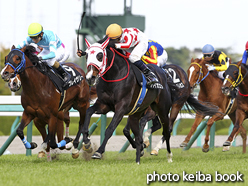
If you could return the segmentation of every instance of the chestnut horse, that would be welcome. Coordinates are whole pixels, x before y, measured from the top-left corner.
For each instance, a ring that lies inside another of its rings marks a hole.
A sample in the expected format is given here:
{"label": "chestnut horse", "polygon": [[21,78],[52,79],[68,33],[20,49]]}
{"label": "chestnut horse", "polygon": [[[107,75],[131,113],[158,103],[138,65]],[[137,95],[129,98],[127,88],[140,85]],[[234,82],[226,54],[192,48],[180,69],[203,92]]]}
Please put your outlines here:
{"label": "chestnut horse", "polygon": [[[210,129],[214,122],[223,119],[225,115],[228,115],[234,124],[236,118],[235,113],[237,106],[237,101],[235,100],[232,106],[230,106],[231,97],[224,95],[221,90],[222,81],[217,75],[216,71],[208,71],[206,64],[210,64],[204,59],[200,59],[196,58],[197,59],[191,59],[191,63],[187,71],[188,75],[188,79],[192,90],[198,84],[200,84],[200,89],[198,97],[199,100],[205,102],[209,102],[219,107],[219,112],[224,113],[224,115],[218,113],[213,116],[208,120],[207,125],[207,130],[204,144],[202,148],[202,152],[209,152],[209,145],[208,145]],[[199,114],[197,113],[192,127],[189,133],[185,139],[180,146],[182,147],[186,146],[197,127],[201,122],[204,119],[205,115]],[[246,130],[242,127],[240,132],[243,139],[243,152],[247,151],[246,150]],[[230,145],[223,149],[224,152],[225,149],[229,150]]]}
{"label": "chestnut horse", "polygon": [[81,74],[82,78],[79,83],[73,86],[69,87],[64,97],[64,101],[59,110],[59,106],[61,94],[50,80],[49,77],[41,73],[35,66],[38,65],[39,61],[38,57],[34,55],[35,49],[31,46],[26,46],[19,50],[13,46],[12,49],[6,58],[5,65],[1,72],[2,80],[8,81],[16,74],[20,75],[22,86],[21,102],[24,109],[21,122],[17,130],[17,134],[23,142],[27,149],[33,149],[37,147],[37,144],[33,142],[30,143],[26,141],[23,132],[24,127],[30,123],[36,117],[48,124],[48,142],[47,149],[52,148],[59,148],[66,145],[67,141],[63,140],[56,144],[55,136],[57,125],[62,124],[64,119],[64,113],[68,112],[71,107],[79,111],[80,118],[79,125],[79,130],[73,143],[72,156],[78,158],[79,152],[77,149],[81,132],[85,117],[86,110],[89,106],[90,94],[89,87],[85,80],[85,73],[78,65],[71,63],[65,63],[66,65],[70,64],[70,70],[76,69]]}
{"label": "chestnut horse", "polygon": [[95,113],[98,114],[105,114],[110,111],[114,112],[113,118],[106,130],[104,141],[92,157],[93,158],[101,159],[105,149],[108,140],[122,119],[124,115],[129,115],[128,122],[135,137],[136,149],[136,163],[139,164],[141,153],[143,149],[143,141],[142,136],[144,127],[139,125],[139,121],[149,106],[157,113],[163,127],[163,135],[166,141],[168,156],[168,160],[172,160],[172,155],[169,142],[170,138],[169,125],[169,113],[172,103],[171,91],[164,70],[155,65],[148,65],[151,70],[156,74],[164,89],[146,89],[145,85],[146,83],[144,78],[142,86],[140,86],[136,78],[134,70],[135,66],[129,62],[129,60],[119,52],[112,48],[107,46],[109,42],[109,38],[104,40],[102,44],[99,43],[91,44],[86,40],[86,44],[88,48],[86,51],[87,69],[86,78],[89,85],[96,85],[98,97],[94,105],[87,109],[85,121],[83,128],[83,149],[91,151],[92,149],[90,139],[89,140],[88,128],[91,116]]}
{"label": "chestnut horse", "polygon": [[[21,86],[21,82],[19,74],[17,74],[17,75],[9,80],[8,85],[9,89],[13,92],[20,90]],[[34,124],[40,133],[42,137],[43,141],[46,141],[47,133],[45,126],[46,126],[46,123],[43,123],[40,119],[36,117],[34,120]],[[65,138],[68,138],[66,141],[73,141],[71,140],[73,139],[69,139],[69,128],[70,121],[69,112],[68,112],[64,114],[64,120],[66,127]],[[63,139],[64,129],[64,125],[62,124],[58,124],[57,127],[57,139],[58,141],[62,141]],[[47,149],[41,149],[40,153],[39,151],[38,153],[38,157],[40,158],[45,157],[45,150]],[[67,144],[67,150],[70,150],[72,146],[72,143],[70,142],[70,144]],[[64,149],[66,147],[63,147],[60,149]],[[45,148],[45,146],[43,146],[41,147]],[[49,154],[48,157],[49,159]]]}
{"label": "chestnut horse", "polygon": [[248,112],[247,114],[248,106],[248,75],[248,68],[246,64],[242,64],[242,60],[238,62],[231,64],[225,72],[225,79],[222,86],[222,91],[225,95],[230,96],[232,91],[236,88],[238,87],[239,89],[238,94],[236,99],[237,101],[236,115],[236,119],[234,122],[234,127],[232,132],[228,138],[224,145],[230,145],[230,143],[236,136],[236,135],[240,129],[241,128],[243,128],[242,124],[245,119],[248,118]]}

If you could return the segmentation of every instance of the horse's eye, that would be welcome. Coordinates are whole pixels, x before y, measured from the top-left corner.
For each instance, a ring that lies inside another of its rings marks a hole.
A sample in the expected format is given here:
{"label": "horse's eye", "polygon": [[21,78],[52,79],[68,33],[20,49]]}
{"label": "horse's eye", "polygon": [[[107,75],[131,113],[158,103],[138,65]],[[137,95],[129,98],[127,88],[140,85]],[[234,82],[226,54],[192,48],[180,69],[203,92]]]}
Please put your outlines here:
{"label": "horse's eye", "polygon": [[88,59],[88,54],[87,52],[85,56],[86,60]]}
{"label": "horse's eye", "polygon": [[22,58],[18,56],[16,59],[16,60],[20,61],[21,59]]}
{"label": "horse's eye", "polygon": [[103,53],[101,52],[99,53],[98,53],[96,57],[99,62],[102,62],[103,58]]}

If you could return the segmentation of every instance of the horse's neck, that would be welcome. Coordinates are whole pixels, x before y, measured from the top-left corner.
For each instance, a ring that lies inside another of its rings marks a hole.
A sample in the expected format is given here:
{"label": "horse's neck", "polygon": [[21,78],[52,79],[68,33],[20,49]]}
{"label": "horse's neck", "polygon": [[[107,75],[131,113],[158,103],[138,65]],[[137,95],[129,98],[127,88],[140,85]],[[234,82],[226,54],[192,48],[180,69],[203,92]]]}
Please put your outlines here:
{"label": "horse's neck", "polygon": [[207,75],[208,71],[204,72],[203,73],[203,79],[205,76],[205,78],[200,84],[200,88],[207,94],[212,94],[212,92],[216,92],[216,89],[220,89],[222,84],[220,80],[216,75],[215,77],[212,73],[208,72],[210,73]]}
{"label": "horse's neck", "polygon": [[[247,69],[243,69],[242,73],[243,77],[244,78],[239,87],[241,93],[243,93],[248,94],[248,73]],[[242,68],[244,68],[243,66]]]}

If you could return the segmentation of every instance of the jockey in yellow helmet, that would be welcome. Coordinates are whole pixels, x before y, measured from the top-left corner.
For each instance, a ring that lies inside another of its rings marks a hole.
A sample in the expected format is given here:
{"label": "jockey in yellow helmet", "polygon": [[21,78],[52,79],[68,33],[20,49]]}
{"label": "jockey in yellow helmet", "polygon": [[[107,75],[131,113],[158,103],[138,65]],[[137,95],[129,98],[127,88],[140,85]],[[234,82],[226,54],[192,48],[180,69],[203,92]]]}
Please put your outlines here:
{"label": "jockey in yellow helmet", "polygon": [[[38,55],[37,55],[40,61],[45,62],[49,65],[52,66],[57,69],[59,73],[63,79],[65,83],[64,85],[65,87],[68,83],[70,79],[70,74],[62,67],[60,63],[64,62],[69,58],[69,54],[66,50],[64,45],[58,36],[53,32],[49,30],[43,30],[43,27],[38,23],[31,23],[28,28],[28,36],[25,41],[24,41],[16,47],[21,48],[25,46],[30,44],[36,48],[36,50],[40,52]],[[39,50],[42,46],[42,52],[39,51]]]}

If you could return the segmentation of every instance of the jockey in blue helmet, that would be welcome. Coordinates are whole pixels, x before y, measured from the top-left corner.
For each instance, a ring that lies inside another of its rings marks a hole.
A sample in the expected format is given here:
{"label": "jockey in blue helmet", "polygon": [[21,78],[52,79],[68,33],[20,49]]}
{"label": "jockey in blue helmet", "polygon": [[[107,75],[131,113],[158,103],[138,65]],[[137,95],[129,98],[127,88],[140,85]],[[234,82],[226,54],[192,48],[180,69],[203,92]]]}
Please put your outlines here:
{"label": "jockey in blue helmet", "polygon": [[219,78],[224,79],[223,73],[224,75],[225,69],[226,71],[229,65],[229,59],[225,53],[221,51],[215,50],[213,46],[209,44],[207,44],[202,48],[203,58],[203,59],[207,59],[208,62],[213,65],[205,64],[208,66],[208,70],[210,71],[217,70]]}

